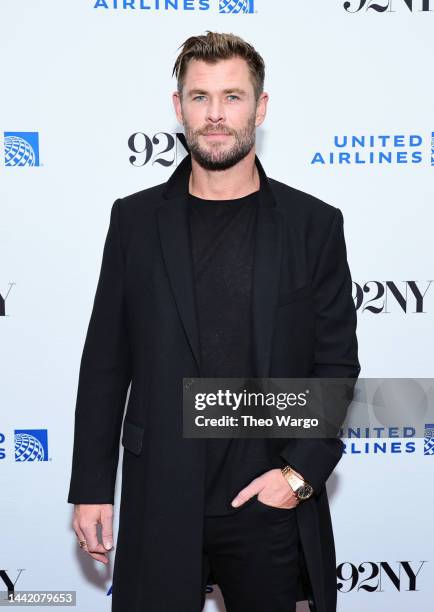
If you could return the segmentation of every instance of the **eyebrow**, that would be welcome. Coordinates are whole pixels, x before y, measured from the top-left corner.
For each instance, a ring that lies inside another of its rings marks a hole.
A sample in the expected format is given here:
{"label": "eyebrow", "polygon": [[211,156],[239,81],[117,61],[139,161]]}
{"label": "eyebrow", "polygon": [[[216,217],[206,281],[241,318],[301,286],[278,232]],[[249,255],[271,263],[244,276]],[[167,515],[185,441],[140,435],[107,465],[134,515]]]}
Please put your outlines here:
{"label": "eyebrow", "polygon": [[[237,93],[241,95],[246,95],[246,91],[242,89],[237,87],[232,87],[234,88],[227,88],[223,90],[223,94]],[[209,94],[206,90],[198,88],[195,88],[188,91],[186,94],[190,96],[196,94]]]}

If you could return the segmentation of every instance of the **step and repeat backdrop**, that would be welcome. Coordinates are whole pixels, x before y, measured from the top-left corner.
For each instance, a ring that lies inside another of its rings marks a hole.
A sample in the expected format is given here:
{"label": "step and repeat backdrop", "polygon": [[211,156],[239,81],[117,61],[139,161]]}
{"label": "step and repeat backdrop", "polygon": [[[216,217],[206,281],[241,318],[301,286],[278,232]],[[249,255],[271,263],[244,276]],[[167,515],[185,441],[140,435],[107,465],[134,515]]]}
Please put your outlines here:
{"label": "step and repeat backdrop", "polygon": [[[166,180],[186,153],[170,99],[176,85],[171,73],[179,47],[188,36],[212,30],[237,33],[255,46],[266,62],[266,90],[270,96],[266,121],[257,132],[257,153],[268,175],[316,196],[342,209],[358,320],[361,377],[429,377],[433,376],[434,272],[433,263],[434,131],[432,67],[434,48],[434,1],[422,0],[116,0],[3,0],[0,6],[2,32],[0,118],[0,354],[1,358],[0,481],[0,590],[75,590],[78,610],[110,611],[113,558],[106,568],[80,551],[71,524],[73,506],[67,503],[72,448],[74,411],[80,358],[95,291],[112,201]],[[428,612],[432,609],[434,576],[432,525],[434,455],[429,422],[424,441],[396,423],[393,431],[383,428],[376,439],[345,438],[345,454],[328,482],[337,553],[338,612]],[[225,610],[217,587],[207,594],[206,612]],[[120,462],[117,487],[115,534],[120,490]]]}

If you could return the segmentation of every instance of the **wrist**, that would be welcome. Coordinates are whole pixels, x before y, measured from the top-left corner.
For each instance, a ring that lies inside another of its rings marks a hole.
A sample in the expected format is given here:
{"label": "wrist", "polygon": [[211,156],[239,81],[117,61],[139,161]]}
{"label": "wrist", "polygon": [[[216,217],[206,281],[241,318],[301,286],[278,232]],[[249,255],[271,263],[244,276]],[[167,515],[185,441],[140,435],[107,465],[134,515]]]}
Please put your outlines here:
{"label": "wrist", "polygon": [[299,478],[304,481],[305,480],[303,476],[304,475],[302,475],[289,465],[287,466],[283,466],[285,467],[289,467],[295,475]]}

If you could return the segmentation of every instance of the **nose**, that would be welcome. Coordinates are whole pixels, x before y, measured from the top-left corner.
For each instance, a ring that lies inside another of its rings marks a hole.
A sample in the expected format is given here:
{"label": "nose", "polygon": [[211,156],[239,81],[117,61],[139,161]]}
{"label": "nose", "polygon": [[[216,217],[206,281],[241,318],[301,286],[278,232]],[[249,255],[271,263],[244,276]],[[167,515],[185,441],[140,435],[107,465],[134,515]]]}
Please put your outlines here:
{"label": "nose", "polygon": [[221,121],[224,121],[225,117],[223,105],[221,101],[217,98],[211,98],[207,106],[207,110],[206,119],[212,123],[217,123]]}

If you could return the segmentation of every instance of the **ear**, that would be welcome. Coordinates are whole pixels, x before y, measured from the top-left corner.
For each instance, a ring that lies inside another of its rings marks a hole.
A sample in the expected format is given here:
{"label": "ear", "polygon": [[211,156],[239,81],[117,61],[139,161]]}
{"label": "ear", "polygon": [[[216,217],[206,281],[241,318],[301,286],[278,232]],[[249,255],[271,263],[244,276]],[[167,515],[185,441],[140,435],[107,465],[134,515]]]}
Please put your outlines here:
{"label": "ear", "polygon": [[267,109],[267,105],[269,98],[268,93],[264,92],[260,95],[257,103],[255,125],[257,127],[262,124],[265,118]]}
{"label": "ear", "polygon": [[172,93],[172,99],[176,116],[178,120],[182,125],[183,123],[183,118],[181,102],[181,96],[180,92],[176,91]]}

